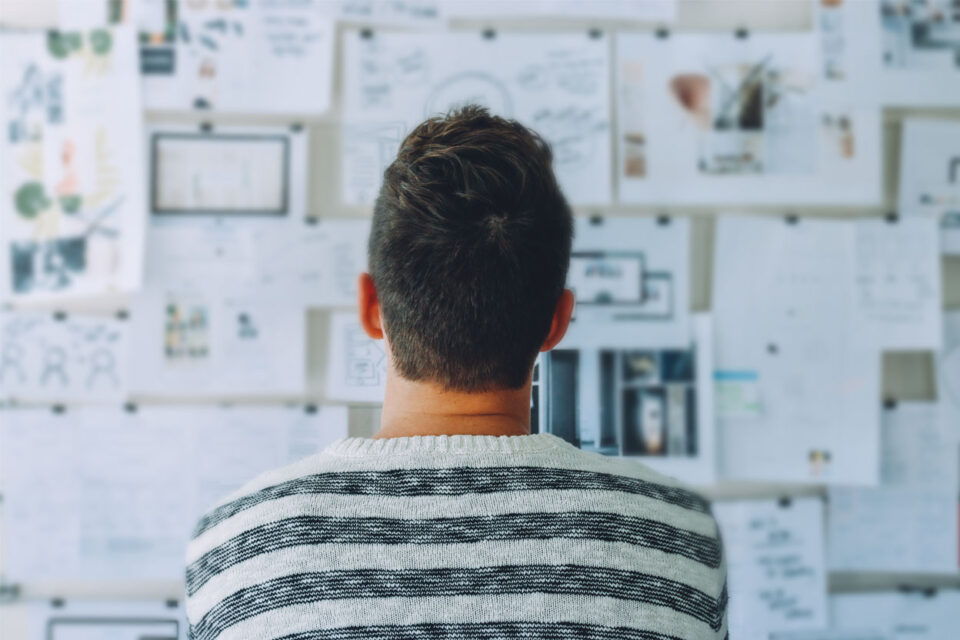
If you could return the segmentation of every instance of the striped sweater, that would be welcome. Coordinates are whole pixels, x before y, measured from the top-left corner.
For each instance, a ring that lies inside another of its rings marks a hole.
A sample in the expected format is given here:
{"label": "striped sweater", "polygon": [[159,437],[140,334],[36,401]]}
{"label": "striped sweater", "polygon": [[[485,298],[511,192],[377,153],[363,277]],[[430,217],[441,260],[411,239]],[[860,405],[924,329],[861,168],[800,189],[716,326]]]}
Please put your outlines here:
{"label": "striped sweater", "polygon": [[374,440],[348,437],[317,455],[257,478],[202,517],[188,550],[186,580],[190,637],[196,640],[346,640],[375,638],[411,640],[579,638],[593,640],[725,639],[727,593],[722,548],[708,502],[682,485],[637,463],[585,453],[553,435],[522,436],[431,436]]}

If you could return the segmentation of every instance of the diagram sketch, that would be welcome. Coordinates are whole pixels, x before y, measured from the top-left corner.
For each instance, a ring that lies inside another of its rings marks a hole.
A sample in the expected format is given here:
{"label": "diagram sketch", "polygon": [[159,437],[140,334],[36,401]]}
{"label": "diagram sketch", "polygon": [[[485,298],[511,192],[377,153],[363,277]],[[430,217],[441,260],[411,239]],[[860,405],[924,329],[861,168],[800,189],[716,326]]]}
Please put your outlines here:
{"label": "diagram sketch", "polygon": [[131,290],[139,284],[143,244],[143,184],[139,166],[142,158],[138,142],[141,120],[135,41],[130,27],[71,32],[3,33],[2,38],[4,53],[0,65],[0,119],[6,132],[0,142],[3,153],[0,178],[0,298],[33,299],[89,295]]}
{"label": "diagram sketch", "polygon": [[659,221],[653,218],[610,217],[601,218],[578,217],[575,221],[575,240],[568,273],[567,287],[573,290],[577,303],[572,322],[560,347],[631,347],[642,341],[647,344],[660,344],[681,348],[689,347],[689,285],[688,280],[689,222],[682,218]]}
{"label": "diagram sketch", "polygon": [[[610,202],[610,124],[608,43],[604,36],[499,33],[496,38],[439,33],[421,34],[348,32],[345,39],[344,112],[347,116],[342,139],[342,197],[346,204],[370,204],[376,195],[383,170],[392,159],[403,136],[424,119],[470,103],[486,106],[492,113],[517,120],[539,132],[553,147],[555,167],[562,187],[573,204]],[[459,52],[457,56],[448,55],[452,48]]]}
{"label": "diagram sketch", "polygon": [[150,211],[154,219],[193,216],[224,218],[239,216],[301,219],[306,213],[308,135],[305,130],[286,127],[220,126],[210,129],[165,123],[148,126],[146,140],[150,181]]}
{"label": "diagram sketch", "polygon": [[[852,106],[825,96],[816,63],[816,39],[814,35],[799,34],[759,35],[744,39],[692,34],[662,39],[647,34],[624,34],[618,37],[620,173],[620,194],[622,202],[709,203],[724,202],[750,204],[781,202],[878,202],[880,197],[879,158],[880,121],[877,109]],[[652,129],[649,124],[655,119],[660,125]]]}
{"label": "diagram sketch", "polygon": [[124,399],[127,389],[127,322],[110,317],[70,315],[62,316],[47,313],[10,311],[0,313],[0,398],[50,402],[76,401],[93,402],[116,402]]}
{"label": "diagram sketch", "polygon": [[382,402],[385,388],[388,361],[382,342],[371,339],[365,334],[354,312],[333,312],[330,317],[327,358],[326,396],[328,400],[367,402]]}
{"label": "diagram sketch", "polygon": [[[317,453],[332,441],[347,436],[347,408],[291,405],[198,406],[144,403],[132,411],[121,407],[70,407],[56,414],[47,409],[6,409],[0,422],[0,480],[4,485],[3,554],[4,575],[14,580],[115,581],[182,581],[187,543],[198,520],[217,502],[259,474]],[[104,637],[73,633],[68,637]]]}

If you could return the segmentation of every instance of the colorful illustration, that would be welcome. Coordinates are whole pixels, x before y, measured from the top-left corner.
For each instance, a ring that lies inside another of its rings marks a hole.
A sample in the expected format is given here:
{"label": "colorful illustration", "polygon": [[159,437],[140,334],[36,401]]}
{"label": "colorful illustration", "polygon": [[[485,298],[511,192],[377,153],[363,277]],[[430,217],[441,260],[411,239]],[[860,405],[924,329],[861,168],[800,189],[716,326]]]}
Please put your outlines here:
{"label": "colorful illustration", "polygon": [[3,170],[0,206],[1,295],[18,298],[97,294],[131,289],[138,282],[143,219],[140,142],[141,123],[133,34],[129,29],[114,28],[81,32],[5,33],[0,91],[6,135],[2,140]]}

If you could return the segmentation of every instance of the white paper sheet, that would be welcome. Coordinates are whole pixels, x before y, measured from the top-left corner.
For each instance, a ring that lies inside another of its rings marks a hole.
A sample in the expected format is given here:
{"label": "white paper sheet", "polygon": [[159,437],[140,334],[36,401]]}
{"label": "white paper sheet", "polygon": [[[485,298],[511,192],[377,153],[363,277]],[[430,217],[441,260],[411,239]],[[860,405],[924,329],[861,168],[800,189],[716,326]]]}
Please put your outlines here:
{"label": "white paper sheet", "polygon": [[899,190],[899,206],[901,215],[915,217],[931,216],[940,221],[942,249],[947,254],[960,254],[960,121],[922,119],[908,118],[903,121],[900,163]]}
{"label": "white paper sheet", "polygon": [[708,484],[715,479],[716,466],[712,375],[713,365],[712,321],[708,314],[694,315],[685,345],[681,346],[640,339],[627,348],[581,348],[561,347],[540,357],[535,401],[542,410],[537,414],[538,431],[552,433],[585,450],[635,458],[650,467],[689,483]]}
{"label": "white paper sheet", "polygon": [[788,225],[784,220],[721,216],[717,225],[713,285],[717,361],[716,388],[723,474],[741,479],[876,485],[879,475],[880,356],[876,346],[857,344],[852,302],[855,298],[855,227],[853,223],[807,220]]}
{"label": "white paper sheet", "polygon": [[885,486],[908,486],[942,490],[956,494],[960,492],[960,445],[948,438],[941,429],[941,404],[932,402],[901,402],[885,410],[882,416],[881,483]]}
{"label": "white paper sheet", "polygon": [[258,258],[260,246],[266,227],[274,226],[274,220],[260,224],[240,223],[234,220],[216,219],[203,223],[192,221],[188,224],[154,224],[147,230],[148,248],[146,257],[145,282],[147,290],[169,290],[181,292],[227,292],[250,295],[256,293],[260,274]]}
{"label": "white paper sheet", "polygon": [[[209,109],[220,112],[242,113],[305,114],[320,115],[331,107],[335,30],[332,21],[323,15],[323,0],[252,0],[240,3],[179,2],[176,25],[170,34],[163,25],[145,31],[155,43],[145,62],[144,96],[146,107],[156,109]],[[163,53],[172,47],[173,55]]]}
{"label": "white paper sheet", "polygon": [[128,340],[129,322],[108,316],[74,315],[13,311],[0,313],[0,399],[54,402],[122,402],[127,390]]}
{"label": "white paper sheet", "polygon": [[953,311],[944,315],[944,345],[942,351],[936,355],[938,399],[940,406],[942,430],[948,438],[960,440],[960,311]]}
{"label": "white paper sheet", "polygon": [[66,599],[55,602],[39,602],[30,606],[31,630],[27,640],[187,640],[187,624],[184,610],[178,601]]}
{"label": "white paper sheet", "polygon": [[632,347],[638,345],[686,348],[690,341],[689,298],[689,219],[673,217],[662,224],[652,218],[607,217],[603,218],[576,218],[575,237],[567,285],[575,293],[577,302],[572,322],[562,343],[561,348],[600,347]]}
{"label": "white paper sheet", "polygon": [[311,454],[347,433],[347,409],[326,407],[309,413],[302,407],[226,407],[140,406],[134,413],[120,409],[70,409],[60,415],[47,410],[4,410],[0,416],[0,467],[4,489],[3,562],[5,577],[16,582],[52,580],[182,580],[185,546],[195,522],[207,508],[260,473]]}
{"label": "white paper sheet", "polygon": [[824,564],[823,519],[822,503],[819,498],[796,498],[785,504],[772,500],[725,502],[714,502],[713,511],[721,529],[727,558],[729,599],[728,621],[730,637],[765,640],[774,632],[819,629],[827,626],[828,616],[826,572]]}
{"label": "white paper sheet", "polygon": [[942,292],[938,226],[931,217],[901,218],[895,223],[878,220],[862,220],[856,224],[856,274],[857,292],[855,312],[857,339],[885,350],[938,350],[942,343]]}
{"label": "white paper sheet", "polygon": [[444,0],[443,7],[445,15],[450,18],[532,18],[563,17],[615,19],[626,21],[657,22],[673,22],[676,17],[676,0],[524,0],[519,2],[508,0],[485,0],[481,2],[465,2],[461,0]]}
{"label": "white paper sheet", "polygon": [[1,34],[3,55],[0,59],[0,116],[5,132],[0,147],[0,298],[32,300],[95,295],[130,291],[140,286],[145,216],[140,139],[142,119],[137,79],[135,35],[131,27],[71,32],[13,32]]}
{"label": "white paper sheet", "polygon": [[950,0],[848,0],[844,2],[817,2],[819,31],[823,54],[823,73],[837,94],[855,95],[863,103],[903,106],[955,106],[960,100],[960,25]]}
{"label": "white paper sheet", "polygon": [[611,197],[609,74],[609,43],[605,36],[593,38],[584,33],[571,34],[499,33],[491,40],[478,33],[404,33],[376,32],[368,37],[350,30],[344,34],[343,69],[343,115],[341,159],[341,197],[347,205],[369,205],[375,199],[384,169],[393,159],[404,136],[421,121],[467,103],[481,103],[498,115],[515,119],[539,132],[553,147],[554,168],[566,196],[574,204],[608,203]]}
{"label": "white paper sheet", "polygon": [[958,564],[957,548],[958,542],[957,516],[958,507],[957,490],[934,490],[909,487],[886,487],[879,489],[835,487],[829,493],[829,566],[832,571],[870,571],[956,573]]}
{"label": "white paper sheet", "polygon": [[253,218],[285,218],[299,222],[306,215],[308,135],[304,129],[294,130],[288,127],[219,126],[209,129],[172,124],[154,124],[147,128],[146,147],[150,179],[150,210],[153,221],[200,216],[244,219]]}
{"label": "white paper sheet", "polygon": [[811,33],[753,34],[741,40],[726,34],[673,34],[668,38],[657,38],[652,34],[624,33],[617,36],[617,69],[619,105],[619,196],[622,203],[725,204],[879,204],[881,199],[881,127],[879,109],[824,95],[816,67],[816,38]]}
{"label": "white paper sheet", "polygon": [[907,592],[841,593],[830,596],[831,616],[834,626],[842,629],[859,628],[878,628],[887,640],[945,640],[955,637],[960,609],[960,592],[956,589],[942,588],[938,590],[926,590],[918,589]]}
{"label": "white paper sheet", "polygon": [[370,339],[363,330],[355,312],[335,312],[330,315],[327,358],[326,398],[330,400],[354,402],[372,402],[383,403],[388,363],[383,341]]}
{"label": "white paper sheet", "polygon": [[339,219],[323,218],[310,225],[296,224],[279,227],[258,240],[258,272],[257,285],[298,301],[301,305],[313,307],[352,306],[356,305],[358,275],[367,269],[367,247],[370,230],[370,219]]}
{"label": "white paper sheet", "polygon": [[881,486],[874,488],[833,487],[830,491],[828,530],[829,568],[840,571],[956,572],[958,564],[958,496],[960,492],[960,445],[945,438],[939,422],[938,406],[934,403],[899,403],[883,412]]}
{"label": "white paper sheet", "polygon": [[299,302],[282,297],[205,291],[165,289],[146,291],[133,299],[131,307],[132,326],[130,351],[136,357],[130,369],[132,393],[145,396],[232,397],[244,395],[263,397],[274,395],[300,396],[305,388],[306,350],[306,312]]}

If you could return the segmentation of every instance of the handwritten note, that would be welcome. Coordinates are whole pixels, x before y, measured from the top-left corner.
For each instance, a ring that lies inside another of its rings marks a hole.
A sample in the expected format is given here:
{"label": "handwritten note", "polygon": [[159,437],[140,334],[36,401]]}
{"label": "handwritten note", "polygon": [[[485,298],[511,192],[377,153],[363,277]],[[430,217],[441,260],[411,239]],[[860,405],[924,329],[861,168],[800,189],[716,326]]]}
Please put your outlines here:
{"label": "handwritten note", "polygon": [[827,596],[824,557],[822,501],[817,498],[800,498],[784,504],[770,501],[714,502],[714,513],[719,523],[727,554],[729,597],[729,629],[731,637],[766,640],[770,633],[824,628],[827,623]]}

